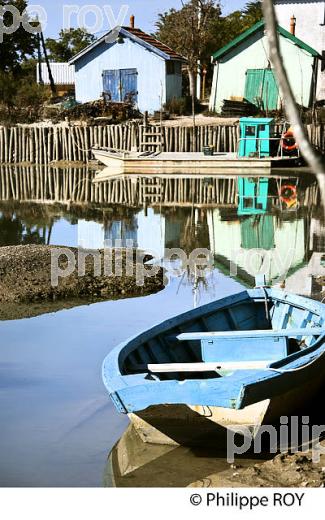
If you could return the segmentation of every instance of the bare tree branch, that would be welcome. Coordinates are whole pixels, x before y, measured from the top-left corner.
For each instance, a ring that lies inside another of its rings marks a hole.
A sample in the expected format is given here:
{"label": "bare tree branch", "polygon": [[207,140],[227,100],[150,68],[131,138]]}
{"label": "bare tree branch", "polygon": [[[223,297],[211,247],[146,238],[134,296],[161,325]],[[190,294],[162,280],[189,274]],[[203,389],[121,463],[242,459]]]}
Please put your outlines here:
{"label": "bare tree branch", "polygon": [[296,140],[302,155],[310,167],[317,177],[320,188],[323,205],[325,202],[325,165],[321,156],[315,152],[310,142],[306,131],[302,123],[297,105],[289,82],[287,73],[284,66],[283,59],[281,54],[280,45],[277,28],[277,21],[274,6],[272,0],[263,0],[263,9],[270,50],[270,58],[275,71],[284,103],[287,116],[293,129]]}

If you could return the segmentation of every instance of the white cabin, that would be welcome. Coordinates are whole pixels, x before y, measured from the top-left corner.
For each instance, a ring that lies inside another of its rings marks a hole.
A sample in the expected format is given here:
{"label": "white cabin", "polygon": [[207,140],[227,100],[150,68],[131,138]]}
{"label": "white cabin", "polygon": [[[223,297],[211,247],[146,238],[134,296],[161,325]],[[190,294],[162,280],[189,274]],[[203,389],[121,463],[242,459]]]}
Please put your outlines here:
{"label": "white cabin", "polygon": [[321,66],[319,69],[317,92],[316,96],[318,100],[325,99],[325,9],[325,0],[274,0],[275,7],[279,25],[289,30],[291,17],[296,18],[295,29],[295,33],[296,37],[305,42],[317,51],[323,58]]}

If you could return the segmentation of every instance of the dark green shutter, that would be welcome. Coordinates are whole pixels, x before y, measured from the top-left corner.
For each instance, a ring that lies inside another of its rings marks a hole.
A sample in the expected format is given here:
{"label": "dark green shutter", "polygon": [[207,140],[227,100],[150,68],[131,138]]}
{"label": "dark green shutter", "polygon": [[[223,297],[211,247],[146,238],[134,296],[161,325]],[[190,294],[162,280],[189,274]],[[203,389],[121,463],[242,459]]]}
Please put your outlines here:
{"label": "dark green shutter", "polygon": [[277,83],[272,69],[248,69],[246,73],[246,80],[244,97],[250,102],[259,107],[265,110],[277,110],[278,98],[279,93]]}

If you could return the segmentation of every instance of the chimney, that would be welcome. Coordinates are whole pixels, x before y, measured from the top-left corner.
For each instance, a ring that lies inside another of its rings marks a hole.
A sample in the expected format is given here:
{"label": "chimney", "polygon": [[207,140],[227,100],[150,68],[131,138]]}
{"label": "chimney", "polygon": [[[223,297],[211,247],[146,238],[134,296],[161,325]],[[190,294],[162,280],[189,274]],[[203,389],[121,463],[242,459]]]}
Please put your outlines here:
{"label": "chimney", "polygon": [[296,19],[294,15],[293,14],[290,20],[290,33],[295,36],[296,30]]}
{"label": "chimney", "polygon": [[133,15],[131,15],[130,20],[130,28],[134,29],[135,27],[135,16]]}

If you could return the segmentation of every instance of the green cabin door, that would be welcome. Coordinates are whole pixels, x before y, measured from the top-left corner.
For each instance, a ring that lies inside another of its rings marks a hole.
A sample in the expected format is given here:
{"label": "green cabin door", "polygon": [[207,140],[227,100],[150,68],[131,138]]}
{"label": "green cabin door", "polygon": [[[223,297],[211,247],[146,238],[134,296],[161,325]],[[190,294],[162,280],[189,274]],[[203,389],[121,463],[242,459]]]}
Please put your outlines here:
{"label": "green cabin door", "polygon": [[277,110],[278,106],[279,91],[276,79],[274,73],[273,69],[266,69],[264,72],[263,96],[263,104],[265,110]]}
{"label": "green cabin door", "polygon": [[272,69],[248,69],[246,73],[246,80],[244,97],[250,102],[265,110],[276,110],[278,106],[279,89]]}

